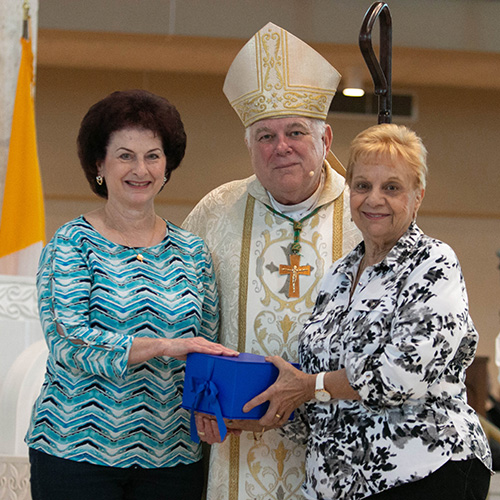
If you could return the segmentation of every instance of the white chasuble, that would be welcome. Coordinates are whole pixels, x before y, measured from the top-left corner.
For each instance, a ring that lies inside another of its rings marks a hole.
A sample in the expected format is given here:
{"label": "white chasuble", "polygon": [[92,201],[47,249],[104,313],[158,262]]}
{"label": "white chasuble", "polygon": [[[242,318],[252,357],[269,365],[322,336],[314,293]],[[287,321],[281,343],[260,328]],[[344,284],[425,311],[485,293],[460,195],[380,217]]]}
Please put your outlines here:
{"label": "white chasuble", "polygon": [[[221,319],[220,342],[241,352],[249,352],[262,355],[279,355],[289,361],[298,362],[298,336],[303,324],[312,310],[323,274],[333,261],[341,257],[359,241],[359,234],[350,219],[343,178],[326,165],[325,187],[317,205],[323,207],[314,215],[303,222],[300,234],[300,268],[306,268],[308,272],[295,273],[295,284],[299,292],[297,297],[290,297],[291,285],[294,275],[290,265],[291,246],[294,240],[293,223],[271,212],[269,196],[255,177],[227,184],[208,194],[185,220],[184,227],[204,238],[212,253],[217,276],[221,305]],[[302,498],[300,489],[304,479],[305,448],[284,437],[283,432],[272,430],[264,433],[258,442],[252,432],[243,432],[240,437],[229,436],[224,443],[211,446],[208,493],[207,500],[288,500]]]}

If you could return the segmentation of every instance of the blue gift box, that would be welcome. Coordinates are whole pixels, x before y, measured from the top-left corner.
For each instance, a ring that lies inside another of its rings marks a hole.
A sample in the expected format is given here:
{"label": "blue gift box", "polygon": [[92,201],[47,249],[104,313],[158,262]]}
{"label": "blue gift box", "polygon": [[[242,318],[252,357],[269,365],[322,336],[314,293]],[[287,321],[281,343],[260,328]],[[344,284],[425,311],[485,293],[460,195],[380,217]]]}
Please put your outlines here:
{"label": "blue gift box", "polygon": [[[241,353],[236,357],[219,356],[197,353],[192,353],[187,355],[183,400],[182,406],[187,409],[213,415],[217,415],[219,411],[218,406],[223,417],[227,419],[260,419],[266,412],[270,403],[266,402],[246,413],[241,408],[250,400],[273,384],[278,377],[279,371],[272,363],[265,361],[264,356],[248,353]],[[294,367],[299,368],[299,364],[293,363]]]}

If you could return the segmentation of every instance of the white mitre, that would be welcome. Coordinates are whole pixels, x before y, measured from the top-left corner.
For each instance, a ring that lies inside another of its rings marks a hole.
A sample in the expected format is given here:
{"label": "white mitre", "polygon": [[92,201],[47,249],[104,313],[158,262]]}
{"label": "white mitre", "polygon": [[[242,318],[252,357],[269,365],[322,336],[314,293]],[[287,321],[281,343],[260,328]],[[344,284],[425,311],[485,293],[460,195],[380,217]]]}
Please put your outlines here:
{"label": "white mitre", "polygon": [[249,40],[236,56],[227,73],[223,90],[230,103],[246,127],[257,121],[268,118],[296,115],[326,120],[331,101],[335,93],[341,77],[338,71],[321,55],[297,37],[272,23],[268,23]]}

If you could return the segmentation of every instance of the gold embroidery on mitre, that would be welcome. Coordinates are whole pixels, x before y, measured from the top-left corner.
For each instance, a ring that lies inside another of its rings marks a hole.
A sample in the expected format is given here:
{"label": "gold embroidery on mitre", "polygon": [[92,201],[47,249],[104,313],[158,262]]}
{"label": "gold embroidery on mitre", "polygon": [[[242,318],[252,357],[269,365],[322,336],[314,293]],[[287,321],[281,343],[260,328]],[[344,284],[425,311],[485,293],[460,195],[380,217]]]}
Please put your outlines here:
{"label": "gold embroidery on mitre", "polygon": [[269,32],[264,34],[260,32],[256,34],[256,62],[258,84],[259,88],[230,102],[230,103],[246,127],[255,121],[271,117],[293,115],[297,114],[312,118],[325,119],[332,98],[335,94],[335,89],[330,90],[308,85],[295,85],[290,82],[288,33],[281,29],[277,32],[269,29]]}
{"label": "gold embroidery on mitre", "polygon": [[[263,80],[263,89],[267,91],[276,90],[280,90],[284,87],[283,74],[283,66],[284,60],[281,36],[277,33],[268,33],[261,36],[261,47],[266,54],[262,57],[263,67],[265,74]],[[277,96],[276,92],[270,95],[273,96],[268,101]],[[274,44],[273,48],[270,44]]]}

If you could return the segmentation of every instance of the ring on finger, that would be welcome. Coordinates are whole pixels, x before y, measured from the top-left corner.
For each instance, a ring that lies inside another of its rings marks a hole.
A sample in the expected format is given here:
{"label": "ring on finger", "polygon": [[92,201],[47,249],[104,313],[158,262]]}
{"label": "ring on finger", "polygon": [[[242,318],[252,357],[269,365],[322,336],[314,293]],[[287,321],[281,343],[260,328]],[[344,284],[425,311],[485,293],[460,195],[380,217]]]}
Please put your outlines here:
{"label": "ring on finger", "polygon": [[278,419],[281,419],[281,415],[277,413],[276,413],[275,417]]}

